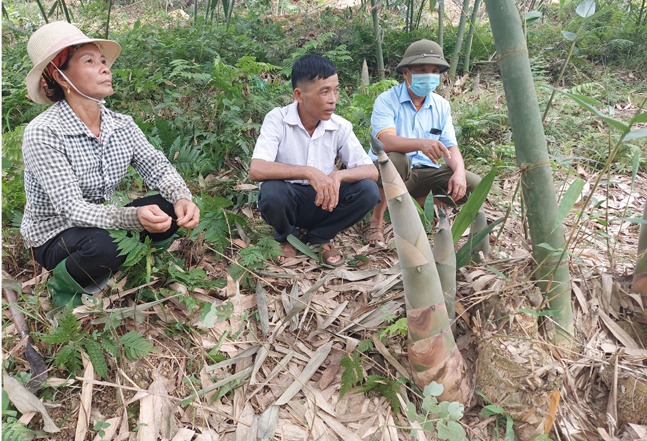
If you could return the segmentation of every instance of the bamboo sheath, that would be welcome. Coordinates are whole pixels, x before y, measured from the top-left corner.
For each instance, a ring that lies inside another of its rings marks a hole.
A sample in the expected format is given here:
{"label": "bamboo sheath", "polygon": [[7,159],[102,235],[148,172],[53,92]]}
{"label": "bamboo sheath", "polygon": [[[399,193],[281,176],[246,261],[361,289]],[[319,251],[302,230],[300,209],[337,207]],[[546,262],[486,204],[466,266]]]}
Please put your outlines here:
{"label": "bamboo sheath", "polygon": [[444,209],[440,206],[439,211],[439,218],[438,227],[435,236],[433,250],[433,254],[436,261],[436,266],[440,280],[449,319],[453,320],[455,316],[456,278],[456,255],[450,225]]}
{"label": "bamboo sheath", "polygon": [[382,143],[373,136],[371,142],[374,151],[377,155],[384,189],[391,218],[397,251],[399,256],[405,295],[409,331],[408,350],[414,380],[421,389],[434,381],[444,386],[443,394],[438,397],[439,401],[457,401],[467,405],[471,397],[471,378],[466,373],[467,369],[461,354],[456,346],[451,330],[441,284],[427,235],[411,198],[402,179],[384,151]]}

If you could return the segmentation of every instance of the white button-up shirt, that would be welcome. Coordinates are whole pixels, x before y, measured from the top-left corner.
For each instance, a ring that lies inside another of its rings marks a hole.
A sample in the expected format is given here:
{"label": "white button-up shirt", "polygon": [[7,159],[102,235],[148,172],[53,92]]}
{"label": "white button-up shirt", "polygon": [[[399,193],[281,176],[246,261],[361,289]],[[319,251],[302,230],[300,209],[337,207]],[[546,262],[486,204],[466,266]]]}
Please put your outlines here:
{"label": "white button-up shirt", "polygon": [[[274,109],[266,115],[251,159],[259,159],[291,165],[314,167],[328,175],[335,170],[335,161],[338,156],[348,169],[363,165],[369,165],[374,164],[367,154],[352,130],[352,124],[340,116],[333,114],[330,120],[321,120],[311,137],[304,127],[298,113],[298,103],[294,102],[288,106]],[[308,180],[290,180],[286,182],[309,185]]]}

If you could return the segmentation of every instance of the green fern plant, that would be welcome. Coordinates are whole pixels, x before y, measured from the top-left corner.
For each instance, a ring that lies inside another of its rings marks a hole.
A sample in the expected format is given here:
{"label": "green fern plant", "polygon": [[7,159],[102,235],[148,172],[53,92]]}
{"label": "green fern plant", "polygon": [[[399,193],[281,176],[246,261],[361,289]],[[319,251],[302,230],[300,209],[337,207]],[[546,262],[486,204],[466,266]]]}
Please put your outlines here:
{"label": "green fern plant", "polygon": [[107,329],[102,332],[96,330],[91,334],[81,329],[81,324],[73,313],[74,308],[70,302],[63,310],[58,319],[58,327],[50,330],[47,334],[40,334],[40,340],[48,344],[63,345],[57,352],[54,358],[54,363],[59,367],[75,375],[82,369],[81,352],[85,351],[93,365],[96,373],[105,379],[108,374],[108,367],[104,353],[104,350],[118,359],[121,346],[125,356],[129,359],[134,360],[145,356],[155,348],[135,331],[131,331],[120,337],[113,334],[112,329]]}
{"label": "green fern plant", "polygon": [[241,267],[243,267],[250,271],[254,271],[263,268],[268,259],[275,259],[283,254],[281,249],[279,243],[270,236],[263,236],[255,245],[251,244],[245,248],[240,250],[238,263],[240,266],[236,265],[232,266],[231,271],[231,276],[235,279],[239,279],[242,275],[241,285],[247,284],[250,273]]}

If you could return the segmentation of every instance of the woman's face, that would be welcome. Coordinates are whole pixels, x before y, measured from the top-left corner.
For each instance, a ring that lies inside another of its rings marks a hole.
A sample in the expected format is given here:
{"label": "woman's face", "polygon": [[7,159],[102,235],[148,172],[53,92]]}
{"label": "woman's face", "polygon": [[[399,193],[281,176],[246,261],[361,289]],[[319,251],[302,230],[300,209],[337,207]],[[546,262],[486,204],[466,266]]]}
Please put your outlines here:
{"label": "woman's face", "polygon": [[[107,66],[105,57],[95,45],[91,44],[86,44],[75,51],[68,64],[68,68],[64,72],[68,79],[83,93],[89,96],[100,100],[113,94],[112,81],[112,75],[110,70]],[[68,88],[67,82],[57,71],[54,78],[66,89]],[[76,93],[73,87],[69,86],[71,95]]]}

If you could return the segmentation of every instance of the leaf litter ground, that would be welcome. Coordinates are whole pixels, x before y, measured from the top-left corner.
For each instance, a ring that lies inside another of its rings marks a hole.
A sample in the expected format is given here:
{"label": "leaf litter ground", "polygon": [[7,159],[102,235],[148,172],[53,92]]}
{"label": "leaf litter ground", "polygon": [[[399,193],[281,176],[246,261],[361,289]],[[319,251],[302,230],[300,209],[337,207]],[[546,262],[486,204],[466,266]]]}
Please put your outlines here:
{"label": "leaf litter ground", "polygon": [[[49,413],[62,430],[48,439],[100,439],[96,424],[104,421],[104,439],[245,440],[273,433],[276,439],[411,440],[407,417],[394,413],[386,398],[374,392],[340,395],[343,355],[356,353],[358,345],[403,315],[403,296],[396,251],[387,247],[374,248],[361,244],[361,225],[349,229],[336,239],[352,264],[330,271],[304,256],[289,259],[280,265],[271,263],[244,288],[228,275],[243,241],[236,241],[224,258],[205,248],[197,265],[211,277],[227,278],[227,286],[210,292],[200,289],[192,291],[175,282],[170,289],[215,305],[232,304],[231,316],[208,327],[175,296],[142,312],[140,324],[131,318],[123,320],[123,331],[135,330],[148,338],[158,352],[136,361],[112,362],[105,382],[93,374],[92,365],[84,358],[85,375],[64,382],[61,371],[50,369],[50,383],[56,386]],[[628,290],[637,247],[638,225],[625,220],[609,224],[609,243],[594,215],[584,221],[571,260],[577,345],[570,349],[554,347],[547,340],[555,328],[549,318],[538,321],[529,311],[541,310],[542,299],[531,280],[532,265],[530,249],[520,222],[520,207],[518,200],[486,264],[461,268],[459,272],[457,318],[455,324],[457,343],[484,390],[492,390],[481,365],[491,363],[494,352],[521,366],[531,365],[531,374],[523,380],[532,400],[555,402],[547,416],[552,425],[551,437],[562,439],[631,438],[644,435],[645,415],[631,415],[631,404],[622,401],[630,392],[618,385],[618,375],[647,379],[646,313]],[[373,347],[362,361],[365,374],[378,374],[386,378],[410,377],[405,340],[396,335]],[[613,213],[638,213],[646,202],[647,176],[638,173],[634,189],[630,195],[631,177],[613,175],[608,200],[603,187],[594,196]],[[466,411],[462,423],[470,439],[492,439],[498,417],[478,415],[485,402],[481,398],[478,405]],[[499,181],[485,208],[489,222],[503,217],[516,183],[515,177]],[[4,335],[5,356],[17,360],[11,375],[27,370],[13,327],[5,318]],[[122,283],[114,285],[104,298],[104,309],[133,306]],[[33,289],[36,282],[25,270],[20,276],[25,293]],[[77,310],[85,327],[95,316],[81,306]],[[42,423],[31,413],[22,418],[37,429]],[[615,249],[612,268],[607,250],[610,244]],[[392,243],[391,227],[386,225],[386,243]],[[566,218],[567,231],[573,227],[575,216]],[[511,403],[506,412],[516,418],[516,407]],[[408,386],[401,385],[402,396],[406,399]],[[213,347],[227,357],[214,357]],[[180,250],[183,241],[178,239],[173,249]],[[159,291],[161,280],[149,287]],[[489,340],[495,349],[482,349]],[[498,226],[491,235],[492,242],[499,232]],[[46,283],[42,272],[37,284]]]}

